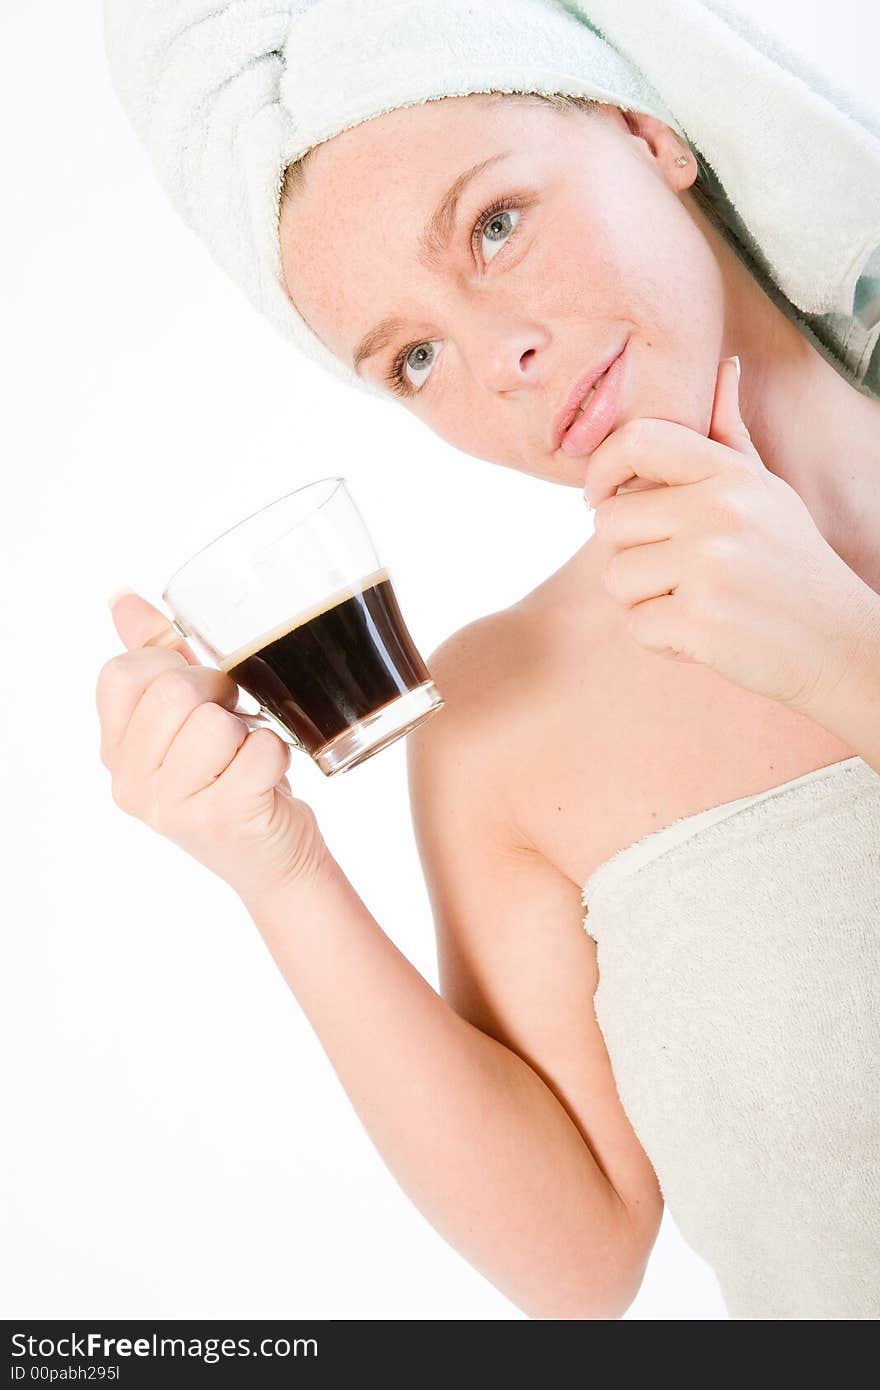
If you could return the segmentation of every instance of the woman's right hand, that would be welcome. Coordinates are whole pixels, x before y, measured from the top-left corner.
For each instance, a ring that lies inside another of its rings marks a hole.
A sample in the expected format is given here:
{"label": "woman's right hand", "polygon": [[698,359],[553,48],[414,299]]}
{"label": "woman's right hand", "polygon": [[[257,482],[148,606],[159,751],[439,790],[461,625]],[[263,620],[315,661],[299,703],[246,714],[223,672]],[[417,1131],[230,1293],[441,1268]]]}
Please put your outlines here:
{"label": "woman's right hand", "polygon": [[293,796],[286,773],[290,763],[290,746],[268,728],[250,729],[234,712],[240,689],[226,673],[199,663],[183,639],[169,647],[143,647],[143,643],[169,624],[166,616],[140,596],[127,592],[114,603],[112,620],[127,650],[107,661],[100,671],[95,697],[101,724],[101,759],[112,775],[112,794],[116,805],[170,839],[229,884],[248,903],[286,886],[309,884],[320,874],[331,858],[311,807]]}

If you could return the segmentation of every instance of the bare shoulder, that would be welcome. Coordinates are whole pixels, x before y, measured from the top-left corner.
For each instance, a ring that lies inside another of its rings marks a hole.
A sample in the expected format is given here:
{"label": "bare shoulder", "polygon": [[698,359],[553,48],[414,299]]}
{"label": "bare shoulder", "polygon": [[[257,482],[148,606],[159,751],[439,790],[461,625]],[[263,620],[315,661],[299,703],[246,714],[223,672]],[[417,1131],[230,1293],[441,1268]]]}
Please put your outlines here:
{"label": "bare shoulder", "polygon": [[492,726],[487,703],[490,698],[513,710],[523,699],[528,684],[528,654],[525,648],[528,641],[529,626],[518,607],[510,607],[473,620],[444,640],[429,657],[427,662],[438,684],[445,682],[448,693],[448,704],[457,720],[471,720],[475,730],[489,737]]}
{"label": "bare shoulder", "polygon": [[623,1112],[592,1003],[598,977],[595,943],[584,930],[580,889],[520,834],[511,801],[520,727],[528,721],[534,686],[533,662],[540,659],[533,628],[515,608],[476,620],[442,643],[426,662],[447,704],[407,738],[407,761],[413,828],[434,918],[441,994],[457,1013],[522,1057],[559,1099],[629,1211],[646,1256],[659,1225],[662,1202],[653,1169]]}
{"label": "bare shoulder", "polygon": [[534,715],[534,688],[540,658],[535,647],[533,628],[516,607],[495,612],[470,622],[443,641],[426,661],[445,705],[407,739],[408,767],[411,785],[429,773],[434,792],[438,782],[454,787],[460,806],[472,798],[484,819],[485,827],[511,846],[529,844],[529,837],[519,824],[513,792],[517,776],[516,750],[522,744],[525,725]]}

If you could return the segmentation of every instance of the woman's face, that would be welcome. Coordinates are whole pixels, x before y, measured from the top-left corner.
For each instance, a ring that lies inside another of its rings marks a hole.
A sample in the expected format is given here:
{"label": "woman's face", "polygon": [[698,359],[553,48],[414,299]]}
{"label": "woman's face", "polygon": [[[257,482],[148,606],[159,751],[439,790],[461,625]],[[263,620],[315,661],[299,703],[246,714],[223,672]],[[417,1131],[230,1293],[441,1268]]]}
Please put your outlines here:
{"label": "woman's face", "polygon": [[[582,486],[588,461],[570,457],[554,445],[553,424],[579,378],[629,338],[617,426],[632,416],[658,416],[707,432],[724,327],[724,284],[706,234],[708,224],[690,199],[679,196],[696,178],[693,155],[684,168],[673,162],[686,148],[662,121],[601,105],[593,116],[532,101],[471,95],[396,110],[359,125],[316,148],[307,161],[305,182],[281,214],[281,254],[288,291],[300,313],[332,352],[353,367],[355,351],[375,327],[391,316],[400,321],[358,368],[363,376],[388,390],[437,434],[465,453],[563,484]],[[425,227],[461,174],[485,163],[441,220],[431,244],[424,241]]]}

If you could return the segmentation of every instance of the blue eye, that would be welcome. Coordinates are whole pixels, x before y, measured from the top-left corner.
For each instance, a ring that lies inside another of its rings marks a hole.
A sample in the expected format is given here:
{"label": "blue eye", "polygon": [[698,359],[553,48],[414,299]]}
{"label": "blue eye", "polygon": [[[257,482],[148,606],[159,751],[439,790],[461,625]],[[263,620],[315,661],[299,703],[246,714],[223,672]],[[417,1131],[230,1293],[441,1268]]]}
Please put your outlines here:
{"label": "blue eye", "polygon": [[[427,379],[442,346],[439,340],[429,340],[405,346],[397,356],[386,376],[386,382],[394,393],[405,397],[415,394]],[[489,256],[479,247],[483,259],[490,262],[511,237],[516,229],[525,199],[508,198],[497,201],[482,211],[475,224],[471,236],[471,245],[476,251],[482,238],[486,237],[495,249]],[[424,373],[415,385],[408,374],[410,370],[415,373]]]}
{"label": "blue eye", "polygon": [[[394,378],[402,387],[404,374],[412,371],[416,376],[415,383],[410,375],[405,378],[415,390],[419,390],[440,352],[442,345],[438,339],[416,344],[404,349],[393,370]],[[419,380],[418,372],[424,372],[424,376]]]}
{"label": "blue eye", "polygon": [[[497,251],[511,235],[516,226],[516,221],[511,222],[512,217],[518,219],[520,214],[518,209],[502,203],[497,209],[489,209],[483,214],[474,230],[474,241],[487,237]],[[484,258],[488,260],[493,259],[495,252],[487,257],[484,252]]]}

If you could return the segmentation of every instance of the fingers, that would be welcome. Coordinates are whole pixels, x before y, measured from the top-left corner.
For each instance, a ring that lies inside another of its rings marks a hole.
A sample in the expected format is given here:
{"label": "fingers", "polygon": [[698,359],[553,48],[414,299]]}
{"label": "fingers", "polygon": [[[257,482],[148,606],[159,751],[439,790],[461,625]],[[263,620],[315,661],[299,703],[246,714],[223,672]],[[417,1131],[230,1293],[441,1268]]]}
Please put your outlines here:
{"label": "fingers", "polygon": [[[277,785],[289,801],[294,799],[285,774],[290,764],[291,748],[269,729],[248,730],[237,718],[216,707],[207,706],[190,717],[178,736],[157,778],[159,799],[165,804],[196,799],[206,823],[225,823],[233,816],[257,807],[265,815],[265,805],[260,809],[260,803]],[[205,757],[205,733],[212,741],[218,755],[213,760]],[[220,715],[238,724],[238,730],[224,729]]]}
{"label": "fingers", "polygon": [[165,752],[161,765],[156,771],[156,785],[159,798],[166,804],[178,803],[216,784],[233,763],[249,736],[248,727],[227,709],[216,703],[203,703],[194,708],[178,728]]}
{"label": "fingers", "polygon": [[147,776],[159,767],[171,742],[188,716],[197,705],[210,701],[231,709],[237,703],[238,687],[225,672],[199,665],[189,666],[183,654],[163,648],[143,648],[112,658],[101,670],[96,691],[96,701],[102,725],[101,756],[105,766],[128,777]]}
{"label": "fingers", "polygon": [[236,752],[230,738],[240,729],[247,733],[247,727],[228,711],[237,703],[238,689],[230,677],[219,671],[204,667],[176,667],[159,674],[146,688],[138,701],[114,754],[114,766],[126,780],[146,780],[159,770],[172,744],[188,721],[200,708],[209,705],[216,711],[214,718],[218,732],[226,730],[222,746],[214,747],[210,741],[205,751],[205,757],[220,760],[212,775],[216,775]]}
{"label": "fingers", "polygon": [[[269,791],[284,778],[291,761],[291,747],[270,729],[262,728],[248,732],[239,719],[235,721],[245,730],[246,736],[232,759],[212,787],[207,788],[206,795],[222,796],[228,803],[251,801]],[[290,795],[289,781],[286,786]]]}
{"label": "fingers", "polygon": [[635,477],[620,485],[616,490],[616,495],[626,492],[653,489],[665,486],[665,484],[639,477]]}
{"label": "fingers", "polygon": [[[294,797],[286,774],[291,760],[291,746],[268,728],[251,729],[234,713],[241,692],[229,674],[198,662],[187,651],[161,646],[133,645],[102,667],[95,692],[101,723],[102,759],[113,776],[113,798],[117,805],[174,842],[232,886],[246,900],[265,891],[266,884],[290,884],[317,871],[327,854],[312,808]],[[168,621],[136,595],[126,595],[116,604],[117,628],[125,642],[144,642]]]}
{"label": "fingers", "polygon": [[[163,612],[136,593],[125,592],[116,599],[111,610],[112,618],[118,634],[129,651],[139,648],[149,639],[169,626],[169,618]],[[172,644],[171,649],[179,652],[191,666],[200,664],[185,640],[180,638]]]}

